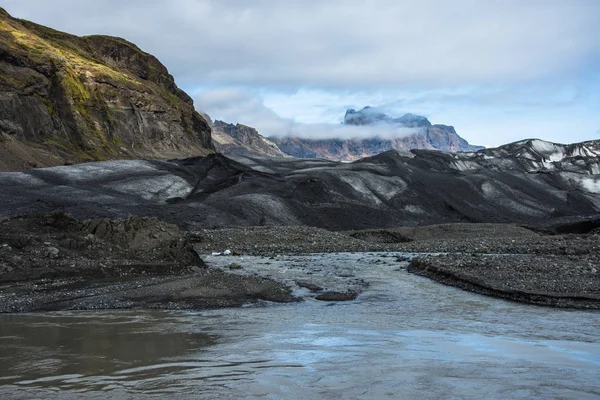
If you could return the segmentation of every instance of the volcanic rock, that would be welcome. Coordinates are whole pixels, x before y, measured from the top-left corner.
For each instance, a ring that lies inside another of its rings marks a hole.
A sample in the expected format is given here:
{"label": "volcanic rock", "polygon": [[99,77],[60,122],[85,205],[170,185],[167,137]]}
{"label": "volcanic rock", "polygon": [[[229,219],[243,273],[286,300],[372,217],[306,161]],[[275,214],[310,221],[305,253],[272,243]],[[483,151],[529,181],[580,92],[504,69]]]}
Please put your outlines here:
{"label": "volcanic rock", "polygon": [[[234,160],[218,155],[174,161],[111,161],[0,174],[1,218],[33,212],[41,213],[61,209],[79,218],[124,217],[131,215],[158,217],[191,230],[246,226],[280,226],[303,225],[335,230],[356,230],[439,224],[451,222],[512,223],[547,229],[559,226],[565,231],[576,225],[592,231],[600,217],[600,182],[599,167],[600,141],[566,145],[530,140],[472,153],[448,153],[426,150],[413,150],[410,154],[392,151],[351,163],[342,163],[324,160],[305,160],[251,156],[239,156]],[[379,242],[400,242],[411,237],[412,233],[398,231],[379,234]],[[238,243],[226,241],[212,251],[238,247]],[[373,241],[378,234],[369,233]]]}
{"label": "volcanic rock", "polygon": [[240,124],[230,124],[216,119],[211,125],[213,142],[217,151],[228,156],[235,155],[258,155],[276,157],[290,157],[281,151],[275,143],[259,134],[255,128]]}

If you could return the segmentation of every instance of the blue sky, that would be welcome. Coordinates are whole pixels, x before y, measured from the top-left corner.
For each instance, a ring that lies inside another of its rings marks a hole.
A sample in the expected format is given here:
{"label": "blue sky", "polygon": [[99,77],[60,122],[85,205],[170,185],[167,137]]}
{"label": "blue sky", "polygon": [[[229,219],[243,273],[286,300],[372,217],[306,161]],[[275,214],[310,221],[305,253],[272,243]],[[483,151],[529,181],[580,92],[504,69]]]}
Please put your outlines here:
{"label": "blue sky", "polygon": [[264,135],[342,136],[346,133],[338,128],[346,108],[378,106],[393,116],[409,112],[427,116],[432,122],[452,125],[471,143],[492,146],[531,137],[560,142],[572,142],[600,138],[600,0],[506,0],[500,1],[462,0],[426,1],[370,0],[288,1],[266,0],[177,1],[55,0],[1,0],[0,5],[15,16],[80,35],[99,33],[124,37],[160,59],[169,69],[180,86],[194,97],[197,108],[213,118],[255,126]]}

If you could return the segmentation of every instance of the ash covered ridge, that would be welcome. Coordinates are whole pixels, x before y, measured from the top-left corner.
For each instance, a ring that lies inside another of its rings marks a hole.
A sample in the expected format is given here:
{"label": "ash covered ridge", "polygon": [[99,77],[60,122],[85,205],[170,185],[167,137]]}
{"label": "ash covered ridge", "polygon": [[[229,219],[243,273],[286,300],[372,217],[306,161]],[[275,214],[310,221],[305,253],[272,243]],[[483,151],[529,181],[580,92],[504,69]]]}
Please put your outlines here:
{"label": "ash covered ridge", "polygon": [[427,150],[391,151],[350,163],[345,163],[319,159],[290,159],[242,155],[232,159],[216,153],[202,158],[166,161],[146,161],[132,160],[100,162],[0,174],[2,217],[9,217],[30,212],[45,212],[61,209],[79,218],[127,216],[131,215],[154,216],[190,229],[264,225],[269,226],[307,225],[333,230],[346,230],[460,222],[483,222],[516,223],[534,226],[558,225],[597,219],[600,212],[600,141],[564,145],[531,139],[477,152],[449,153]]}

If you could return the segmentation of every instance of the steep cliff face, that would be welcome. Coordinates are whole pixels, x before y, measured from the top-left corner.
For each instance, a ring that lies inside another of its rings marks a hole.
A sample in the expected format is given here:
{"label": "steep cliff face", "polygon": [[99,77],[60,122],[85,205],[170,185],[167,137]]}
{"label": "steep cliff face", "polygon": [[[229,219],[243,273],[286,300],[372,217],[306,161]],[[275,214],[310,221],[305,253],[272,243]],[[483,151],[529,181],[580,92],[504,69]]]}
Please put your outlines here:
{"label": "steep cliff face", "polygon": [[398,117],[391,117],[375,108],[368,106],[360,110],[348,109],[343,120],[344,125],[360,126],[374,126],[378,128],[377,132],[387,134],[386,130],[389,126],[389,132],[393,132],[398,128],[409,128],[415,132],[411,135],[394,138],[382,138],[377,136],[363,139],[347,138],[322,139],[316,140],[294,137],[271,138],[283,152],[298,158],[322,158],[341,161],[353,161],[387,151],[392,150],[408,151],[414,149],[440,150],[447,152],[468,152],[483,149],[483,147],[470,145],[467,141],[458,135],[453,126],[439,125],[433,125],[426,117],[408,113]]}
{"label": "steep cliff face", "polygon": [[290,157],[281,151],[275,143],[259,134],[255,128],[240,124],[232,124],[217,120],[211,124],[213,142],[217,151],[226,155],[248,155],[250,154],[274,157]]}
{"label": "steep cliff face", "polygon": [[172,76],[156,58],[123,39],[106,36],[79,37],[58,31],[30,22],[13,18],[0,7],[0,171],[106,159],[137,158],[159,159],[204,155],[213,151],[209,125],[199,113],[194,110],[192,99],[177,87]]}

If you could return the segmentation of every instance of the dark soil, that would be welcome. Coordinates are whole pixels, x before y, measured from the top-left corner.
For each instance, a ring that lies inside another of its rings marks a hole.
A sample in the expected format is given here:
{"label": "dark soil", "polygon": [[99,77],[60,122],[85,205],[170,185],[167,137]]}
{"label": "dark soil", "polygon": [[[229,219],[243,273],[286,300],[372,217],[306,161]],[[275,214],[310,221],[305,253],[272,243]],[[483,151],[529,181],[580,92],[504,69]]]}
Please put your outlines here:
{"label": "dark soil", "polygon": [[314,298],[321,301],[349,301],[357,299],[358,293],[352,292],[337,292],[329,291],[319,295]]}
{"label": "dark soil", "polygon": [[[112,161],[0,174],[0,217],[10,217],[32,212],[49,212],[60,209],[81,219],[107,217],[152,216],[190,230],[248,226],[312,226],[338,231],[386,228],[386,231],[366,233],[382,242],[401,242],[404,235],[394,227],[467,222],[516,223],[554,231],[586,233],[598,225],[594,222],[600,219],[600,202],[595,194],[586,190],[582,182],[592,179],[586,165],[595,165],[596,157],[587,157],[583,165],[568,163],[556,170],[540,172],[521,156],[523,148],[500,152],[491,160],[431,151],[417,151],[408,156],[393,151],[350,164],[321,160],[277,159],[257,157],[241,157],[236,161],[220,155],[169,161]],[[473,169],[458,171],[454,163],[463,161],[472,164]],[[581,180],[569,178],[573,172],[581,176]]]}
{"label": "dark soil", "polygon": [[[277,269],[265,258],[262,277],[247,273],[244,262],[227,262],[225,270],[207,268],[198,255],[229,251],[232,256],[255,255],[271,257],[312,253],[385,251],[406,253],[397,256],[406,257],[413,253],[426,253],[411,261],[409,271],[452,285],[480,293],[525,302],[563,307],[600,308],[600,236],[596,231],[586,234],[547,235],[515,225],[495,224],[453,224],[346,232],[335,232],[303,226],[281,227],[255,227],[187,232],[181,231],[177,226],[148,217],[78,220],[64,213],[23,216],[0,221],[0,313],[45,310],[114,308],[175,308],[196,309],[232,306],[263,300],[281,302],[297,301],[289,287],[298,286],[317,294],[315,298],[326,301],[353,300],[366,283],[357,282],[351,270],[347,277],[337,270],[326,272],[339,275],[325,284],[307,279],[310,271],[289,281],[270,279]],[[285,262],[280,268],[287,269]]]}
{"label": "dark soil", "polygon": [[[554,235],[541,234],[529,229],[511,224],[469,224],[461,223],[414,227],[344,232],[333,232],[323,229],[300,226],[274,227],[255,227],[194,231],[189,235],[199,253],[229,250],[240,253],[251,255],[304,254],[308,253],[331,252],[399,251],[413,253],[446,253],[543,254],[572,255],[600,253],[600,237],[599,233],[579,235],[574,234]],[[386,239],[399,236],[403,238],[395,242]]]}
{"label": "dark soil", "polygon": [[242,276],[230,274],[219,270],[203,269],[189,274],[169,275],[164,274],[151,276],[143,274],[110,279],[71,278],[67,279],[46,279],[14,283],[0,286],[0,312],[19,312],[73,310],[142,308],[147,309],[202,309],[239,306],[260,301],[287,302],[299,301],[286,286],[268,279],[252,276]]}
{"label": "dark soil", "polygon": [[162,222],[154,218],[142,217],[123,219],[100,219],[80,221],[64,213],[57,212],[48,214],[17,217],[0,222],[0,283],[38,279],[55,279],[76,277],[83,278],[96,278],[119,277],[138,275],[176,274],[190,272],[193,267],[203,267],[204,264],[193,248],[186,234],[174,225]]}
{"label": "dark soil", "polygon": [[546,255],[545,256],[525,254],[513,255],[477,255],[450,254],[446,255],[418,257],[412,260],[407,271],[428,277],[442,283],[478,293],[522,302],[559,307],[600,309],[600,258],[598,254],[574,256]]}
{"label": "dark soil", "polygon": [[122,219],[102,219],[79,221],[64,212],[13,218],[0,223],[0,312],[24,312],[48,310],[116,308],[142,308],[197,309],[236,306],[261,300],[284,302],[296,300],[286,286],[267,279],[249,276],[245,277],[208,269],[193,248],[187,234],[174,225],[145,217]]}

